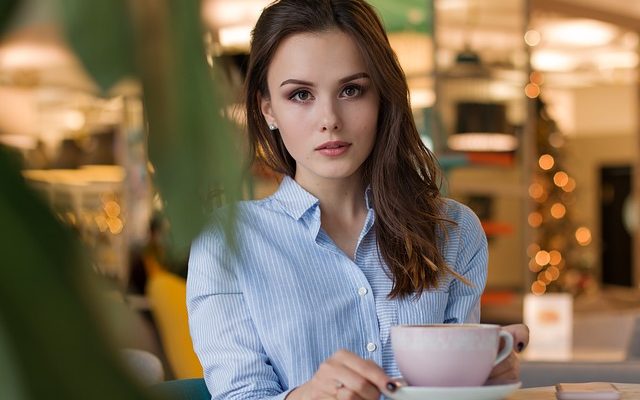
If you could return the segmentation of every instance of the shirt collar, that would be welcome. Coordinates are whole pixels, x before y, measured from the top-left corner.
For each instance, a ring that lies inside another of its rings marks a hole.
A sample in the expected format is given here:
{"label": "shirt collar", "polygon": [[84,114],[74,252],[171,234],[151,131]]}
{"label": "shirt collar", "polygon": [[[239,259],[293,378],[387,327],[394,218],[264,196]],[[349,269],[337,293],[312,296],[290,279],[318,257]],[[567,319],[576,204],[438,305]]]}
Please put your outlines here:
{"label": "shirt collar", "polygon": [[290,177],[285,175],[278,189],[274,195],[274,197],[283,207],[285,211],[294,219],[298,220],[310,209],[315,207],[319,204],[319,200],[299,185],[295,180]]}
{"label": "shirt collar", "polygon": [[[286,212],[293,218],[298,220],[308,211],[313,208],[318,206],[319,200],[303,188],[291,177],[285,175],[278,189],[273,197],[281,204]],[[370,184],[365,191],[365,199],[367,210],[373,209],[373,194]]]}

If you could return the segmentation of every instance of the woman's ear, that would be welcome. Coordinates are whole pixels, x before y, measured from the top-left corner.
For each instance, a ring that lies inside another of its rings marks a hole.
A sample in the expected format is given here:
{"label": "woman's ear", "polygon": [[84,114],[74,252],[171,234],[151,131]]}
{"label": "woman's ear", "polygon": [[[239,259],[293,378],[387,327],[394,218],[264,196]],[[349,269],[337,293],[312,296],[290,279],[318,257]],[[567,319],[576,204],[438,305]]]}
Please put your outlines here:
{"label": "woman's ear", "polygon": [[257,94],[258,100],[259,105],[260,103],[260,109],[264,117],[268,124],[275,125],[275,117],[273,113],[270,97],[268,96],[263,96],[261,92]]}

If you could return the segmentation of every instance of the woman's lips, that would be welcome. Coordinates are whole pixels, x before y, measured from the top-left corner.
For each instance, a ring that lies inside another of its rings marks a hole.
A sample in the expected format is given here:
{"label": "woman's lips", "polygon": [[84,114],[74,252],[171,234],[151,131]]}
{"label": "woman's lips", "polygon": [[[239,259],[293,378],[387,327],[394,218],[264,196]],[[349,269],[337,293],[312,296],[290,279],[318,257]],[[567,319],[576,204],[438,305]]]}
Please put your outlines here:
{"label": "woman's lips", "polygon": [[323,145],[318,146],[315,150],[319,152],[323,155],[333,157],[341,155],[345,153],[349,148],[351,144],[347,142],[337,141],[331,141],[321,144]]}

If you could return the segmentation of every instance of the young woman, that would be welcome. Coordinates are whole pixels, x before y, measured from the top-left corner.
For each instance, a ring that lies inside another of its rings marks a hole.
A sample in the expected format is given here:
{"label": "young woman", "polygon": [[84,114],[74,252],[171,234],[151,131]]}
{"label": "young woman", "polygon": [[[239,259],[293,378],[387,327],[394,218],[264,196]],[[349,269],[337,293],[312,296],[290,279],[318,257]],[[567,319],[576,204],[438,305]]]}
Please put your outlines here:
{"label": "young woman", "polygon": [[[254,30],[246,86],[248,130],[254,155],[285,176],[277,193],[263,200],[240,203],[234,236],[228,239],[216,223],[196,240],[191,251],[187,296],[192,337],[213,399],[375,399],[396,389],[393,378],[399,376],[390,345],[389,327],[399,324],[479,322],[479,301],[487,275],[487,244],[478,219],[466,206],[440,197],[438,169],[433,154],[423,145],[412,119],[406,80],[375,11],[364,0],[280,0],[264,10]],[[517,380],[517,361],[514,355],[493,370],[492,381]],[[515,326],[516,341],[526,343],[526,330]]]}

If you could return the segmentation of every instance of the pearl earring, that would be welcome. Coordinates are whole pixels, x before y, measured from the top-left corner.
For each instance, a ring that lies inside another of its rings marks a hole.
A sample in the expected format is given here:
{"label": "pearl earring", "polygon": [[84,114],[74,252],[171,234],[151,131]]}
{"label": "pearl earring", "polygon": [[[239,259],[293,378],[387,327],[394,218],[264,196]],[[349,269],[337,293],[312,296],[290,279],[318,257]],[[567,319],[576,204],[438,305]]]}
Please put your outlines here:
{"label": "pearl earring", "polygon": [[277,130],[277,126],[274,124],[273,123],[269,123],[268,126],[271,131],[273,131]]}

